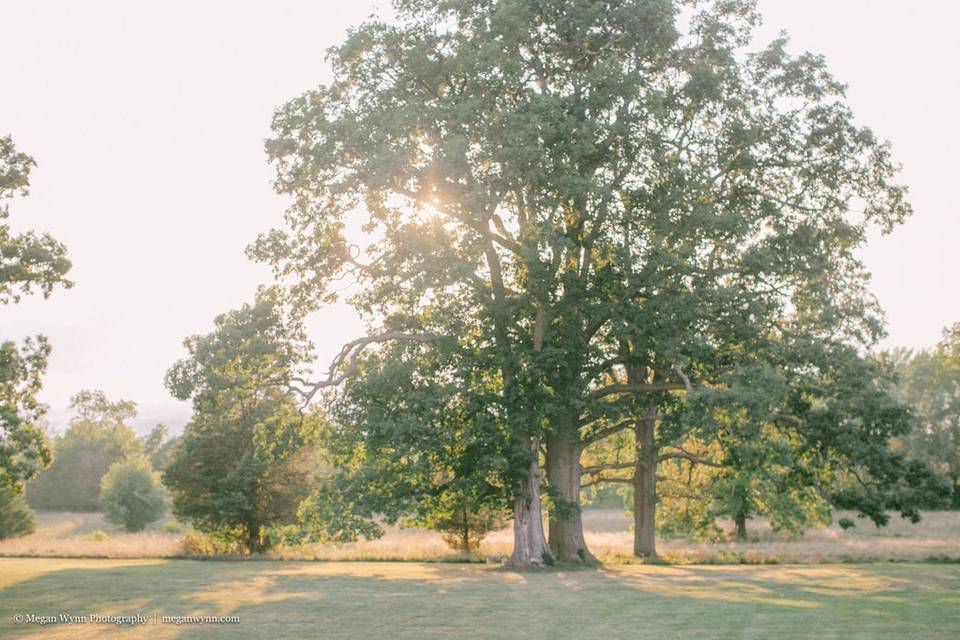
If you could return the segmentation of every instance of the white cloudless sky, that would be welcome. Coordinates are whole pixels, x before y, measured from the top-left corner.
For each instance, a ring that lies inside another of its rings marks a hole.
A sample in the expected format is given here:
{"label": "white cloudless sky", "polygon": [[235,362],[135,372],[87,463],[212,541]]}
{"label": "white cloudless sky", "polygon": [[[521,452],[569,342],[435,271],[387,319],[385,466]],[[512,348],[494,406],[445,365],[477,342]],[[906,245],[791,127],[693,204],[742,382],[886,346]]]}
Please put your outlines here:
{"label": "white cloudless sky", "polygon": [[[271,280],[268,270],[245,259],[244,248],[258,233],[278,224],[286,202],[274,194],[263,148],[273,111],[285,101],[330,78],[323,52],[376,8],[388,16],[387,2],[144,2],[4,1],[0,16],[0,135],[11,134],[17,147],[37,159],[30,197],[12,201],[13,227],[49,231],[68,246],[75,288],[0,308],[0,336],[5,340],[43,332],[54,346],[41,398],[50,405],[49,423],[60,431],[67,425],[69,396],[82,388],[102,388],[109,396],[138,402],[140,430],[162,420],[178,430],[189,416],[189,406],[171,398],[163,387],[163,374],[183,353],[183,338],[209,330],[215,315],[252,299],[256,285]],[[888,313],[890,346],[928,347],[938,341],[942,327],[960,320],[960,298],[955,278],[960,266],[960,220],[957,203],[960,91],[960,4],[946,1],[761,0],[763,41],[788,30],[794,49],[824,53],[834,75],[849,84],[849,100],[859,120],[892,142],[917,214],[888,237],[877,234],[862,255],[874,277],[872,288]],[[313,326],[322,364],[363,329],[352,312],[342,305],[321,312]]]}

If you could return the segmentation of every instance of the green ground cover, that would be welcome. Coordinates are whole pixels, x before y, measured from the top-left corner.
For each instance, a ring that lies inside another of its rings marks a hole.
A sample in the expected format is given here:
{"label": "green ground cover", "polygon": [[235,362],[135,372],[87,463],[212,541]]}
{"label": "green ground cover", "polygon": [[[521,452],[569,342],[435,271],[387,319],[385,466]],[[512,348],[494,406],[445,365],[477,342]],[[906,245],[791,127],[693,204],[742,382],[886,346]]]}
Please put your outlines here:
{"label": "green ground cover", "polygon": [[[731,566],[617,566],[602,570],[513,572],[494,565],[425,563],[319,563],[260,561],[114,560],[0,558],[0,638],[351,638],[485,638],[594,638],[598,639],[695,638],[699,640],[737,638],[880,640],[889,638],[954,639],[960,636],[960,566],[953,564],[906,564]],[[87,622],[44,625],[17,622],[16,616],[60,615],[144,615],[149,623],[136,627]],[[159,622],[161,616],[239,616],[239,623],[178,625]]]}

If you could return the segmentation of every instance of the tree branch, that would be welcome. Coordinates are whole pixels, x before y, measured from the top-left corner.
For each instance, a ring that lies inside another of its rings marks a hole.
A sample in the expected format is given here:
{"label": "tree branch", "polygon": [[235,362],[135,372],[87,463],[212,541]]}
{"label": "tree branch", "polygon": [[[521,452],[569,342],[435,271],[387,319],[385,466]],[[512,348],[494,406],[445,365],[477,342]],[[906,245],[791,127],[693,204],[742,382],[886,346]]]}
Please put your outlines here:
{"label": "tree branch", "polygon": [[323,388],[337,386],[356,372],[360,355],[366,347],[372,344],[394,341],[426,342],[439,339],[441,336],[434,335],[414,334],[392,331],[356,339],[345,344],[339,353],[332,361],[327,373],[326,379],[312,384],[312,388],[304,394],[305,398],[303,404],[304,408],[310,403],[315,395]]}
{"label": "tree branch", "polygon": [[712,467],[721,468],[725,467],[725,465],[711,461],[678,448],[678,451],[668,453],[658,456],[658,463],[666,460],[679,458],[688,460],[696,464],[701,464]]}
{"label": "tree branch", "polygon": [[593,399],[600,399],[610,395],[628,393],[650,393],[660,391],[679,390],[683,390],[687,387],[679,383],[669,382],[656,382],[652,383],[644,383],[614,384],[594,390],[589,396]]}
{"label": "tree branch", "polygon": [[603,477],[599,477],[588,482],[580,484],[581,488],[584,488],[603,483],[612,483],[633,484],[633,480],[628,478]]}
{"label": "tree branch", "polygon": [[581,468],[581,475],[590,475],[607,470],[613,470],[633,468],[637,465],[632,460],[631,462],[603,464],[590,466]]}
{"label": "tree branch", "polygon": [[600,429],[588,435],[582,440],[583,444],[588,445],[596,442],[616,433],[626,429],[633,425],[635,421],[631,420],[625,420],[616,424]]}

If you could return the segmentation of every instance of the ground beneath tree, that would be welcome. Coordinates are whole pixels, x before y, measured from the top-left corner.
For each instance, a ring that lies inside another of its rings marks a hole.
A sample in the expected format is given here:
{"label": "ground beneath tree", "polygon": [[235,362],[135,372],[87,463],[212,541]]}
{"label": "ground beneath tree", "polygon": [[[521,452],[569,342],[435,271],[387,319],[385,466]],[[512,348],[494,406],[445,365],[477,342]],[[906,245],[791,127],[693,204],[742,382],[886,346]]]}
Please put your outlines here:
{"label": "ground beneath tree", "polygon": [[[7,638],[237,638],[368,638],[597,639],[694,638],[698,640],[744,638],[878,640],[897,638],[955,639],[960,632],[960,566],[951,564],[915,564],[736,566],[626,566],[601,570],[512,572],[493,565],[425,563],[315,563],[266,561],[111,560],[0,558],[0,637]],[[163,616],[237,616],[240,622],[192,624],[163,623]],[[147,623],[134,627],[92,622],[92,616],[139,616]],[[39,626],[29,616],[88,616],[88,622]]]}
{"label": "ground beneath tree", "polygon": [[[766,521],[759,519],[749,523],[750,541],[697,542],[680,539],[658,540],[658,548],[664,560],[676,564],[738,563],[762,564],[821,563],[893,561],[923,562],[931,560],[960,562],[960,512],[949,512],[925,512],[920,523],[912,524],[892,512],[890,526],[878,529],[868,522],[860,521],[857,527],[844,531],[839,525],[810,529],[798,535],[773,532]],[[171,520],[158,522],[141,533],[127,533],[104,521],[100,513],[47,513],[38,513],[38,531],[32,535],[0,541],[0,556],[142,558],[176,557],[182,554],[181,541],[189,528]],[[274,550],[270,556],[277,559],[341,561],[436,561],[461,559],[436,532],[420,529],[389,527],[382,539],[337,545],[313,545]],[[609,566],[634,562],[629,518],[622,509],[586,509],[583,515],[586,539],[591,551]],[[513,540],[510,528],[490,534],[483,542],[480,553],[492,562],[511,555]],[[844,517],[856,519],[853,513],[839,511],[833,515],[835,522]]]}

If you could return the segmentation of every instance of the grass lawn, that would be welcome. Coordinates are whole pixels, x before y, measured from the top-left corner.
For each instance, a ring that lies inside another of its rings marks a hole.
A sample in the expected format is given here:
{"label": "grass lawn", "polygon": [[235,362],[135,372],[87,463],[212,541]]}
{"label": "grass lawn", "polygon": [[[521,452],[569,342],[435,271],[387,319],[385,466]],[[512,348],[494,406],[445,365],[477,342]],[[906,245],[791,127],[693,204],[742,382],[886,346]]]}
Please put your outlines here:
{"label": "grass lawn", "polygon": [[[512,572],[494,565],[421,563],[320,563],[259,561],[120,560],[0,558],[0,638],[286,638],[391,639],[418,638],[667,639],[774,638],[778,640],[805,638],[954,640],[960,636],[960,564],[875,564],[744,566],[618,566],[602,570]],[[152,622],[136,627],[89,623],[48,625],[14,624],[15,615],[146,615]],[[238,624],[181,625],[153,623],[153,615],[239,615]]]}

